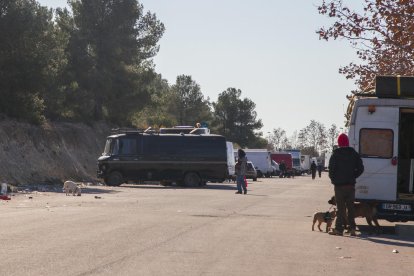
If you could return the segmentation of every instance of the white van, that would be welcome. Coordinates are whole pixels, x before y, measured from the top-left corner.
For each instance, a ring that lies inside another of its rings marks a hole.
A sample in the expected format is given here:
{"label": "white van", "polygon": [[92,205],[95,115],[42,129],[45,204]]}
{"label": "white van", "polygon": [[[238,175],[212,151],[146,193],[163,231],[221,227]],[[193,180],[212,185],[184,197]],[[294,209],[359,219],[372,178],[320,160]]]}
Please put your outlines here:
{"label": "white van", "polygon": [[[377,218],[392,221],[414,221],[414,193],[413,189],[414,177],[414,98],[396,98],[400,95],[406,94],[409,89],[414,93],[414,77],[409,80],[397,77],[377,77],[376,90],[377,97],[362,98],[355,101],[350,120],[349,135],[350,144],[361,156],[365,167],[364,172],[357,180],[356,189],[356,200],[377,203]],[[407,88],[407,83],[413,84]]]}
{"label": "white van", "polygon": [[233,144],[232,142],[226,141],[227,156],[227,160],[228,174],[230,179],[234,178],[235,174],[235,160]]}
{"label": "white van", "polygon": [[271,152],[265,149],[244,149],[246,156],[248,160],[253,162],[254,163],[258,178],[259,177],[270,177],[272,176],[274,172],[271,161],[271,155],[270,157]]}
{"label": "white van", "polygon": [[310,172],[310,168],[311,162],[310,155],[301,155],[301,172],[302,174],[306,173],[309,174]]}

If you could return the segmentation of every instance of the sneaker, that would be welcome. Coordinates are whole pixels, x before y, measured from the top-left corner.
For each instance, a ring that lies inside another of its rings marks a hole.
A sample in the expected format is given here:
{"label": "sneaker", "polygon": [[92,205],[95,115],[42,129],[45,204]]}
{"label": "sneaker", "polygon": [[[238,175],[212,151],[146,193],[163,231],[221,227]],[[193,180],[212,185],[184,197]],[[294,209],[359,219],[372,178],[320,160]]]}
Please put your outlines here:
{"label": "sneaker", "polygon": [[244,194],[247,194],[247,190],[246,191],[245,189]]}
{"label": "sneaker", "polygon": [[339,231],[335,229],[332,230],[332,231],[327,234],[332,235],[343,236],[343,232]]}
{"label": "sneaker", "polygon": [[234,193],[236,194],[241,194],[243,193],[238,191],[236,192]]}

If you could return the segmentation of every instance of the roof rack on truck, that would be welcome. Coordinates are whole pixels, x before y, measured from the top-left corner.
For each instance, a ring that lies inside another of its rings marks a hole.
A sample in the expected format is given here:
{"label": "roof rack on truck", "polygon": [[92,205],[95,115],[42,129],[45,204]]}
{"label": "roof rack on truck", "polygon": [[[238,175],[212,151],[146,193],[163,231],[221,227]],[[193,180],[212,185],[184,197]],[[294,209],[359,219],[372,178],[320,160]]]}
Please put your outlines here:
{"label": "roof rack on truck", "polygon": [[135,133],[146,133],[150,134],[157,133],[155,130],[150,127],[146,128],[148,129],[144,129],[126,128],[115,128],[111,129],[111,134],[118,134]]}
{"label": "roof rack on truck", "polygon": [[175,126],[171,128],[160,128],[160,133],[163,134],[210,134],[210,129],[203,127],[183,126]]}

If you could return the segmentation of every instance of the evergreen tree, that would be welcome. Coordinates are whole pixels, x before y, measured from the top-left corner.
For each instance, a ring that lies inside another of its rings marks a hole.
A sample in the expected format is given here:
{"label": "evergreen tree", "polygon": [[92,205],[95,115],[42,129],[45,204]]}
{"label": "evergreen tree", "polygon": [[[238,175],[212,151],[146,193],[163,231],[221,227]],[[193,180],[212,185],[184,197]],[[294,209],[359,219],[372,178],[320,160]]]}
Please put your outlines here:
{"label": "evergreen tree", "polygon": [[259,141],[261,134],[256,134],[255,131],[261,129],[263,125],[260,119],[257,119],[257,114],[255,110],[256,104],[248,98],[241,99],[241,90],[234,88],[229,88],[221,93],[220,92],[217,102],[213,102],[215,120],[214,124],[220,134],[226,137],[230,141],[235,142],[242,147],[253,147],[264,143],[267,141]]}
{"label": "evergreen tree", "polygon": [[91,0],[85,1],[73,0],[69,2],[73,12],[74,23],[68,48],[69,56],[68,76],[73,77],[68,83],[68,100],[72,103],[76,102],[76,110],[88,119],[98,120],[107,119],[120,125],[129,124],[133,113],[143,108],[150,99],[149,86],[155,76],[151,59],[158,51],[157,43],[164,32],[164,25],[158,21],[155,15],[148,12],[144,14],[142,5],[135,0]]}
{"label": "evergreen tree", "polygon": [[53,50],[54,46],[52,16],[52,11],[39,5],[35,0],[3,0],[0,4],[0,96],[0,112],[8,116],[22,119],[39,124],[44,119],[43,114],[45,106],[43,97],[48,86],[50,70],[53,66],[54,60]]}

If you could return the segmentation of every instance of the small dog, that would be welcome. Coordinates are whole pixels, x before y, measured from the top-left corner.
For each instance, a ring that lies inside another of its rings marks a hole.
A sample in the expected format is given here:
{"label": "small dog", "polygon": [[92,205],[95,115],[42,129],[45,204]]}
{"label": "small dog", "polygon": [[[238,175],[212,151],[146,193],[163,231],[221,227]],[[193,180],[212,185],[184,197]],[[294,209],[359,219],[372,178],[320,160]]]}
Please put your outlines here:
{"label": "small dog", "polygon": [[63,190],[66,194],[67,197],[71,192],[73,196],[78,195],[76,196],[81,196],[81,189],[75,182],[71,181],[65,181],[63,186]]}
{"label": "small dog", "polygon": [[320,232],[321,231],[322,232],[323,231],[320,226],[324,221],[327,225],[326,226],[326,232],[328,233],[331,227],[332,223],[335,218],[337,214],[335,207],[334,210],[330,212],[329,211],[325,212],[317,212],[314,214],[312,227],[312,231],[314,231],[314,226],[317,221],[318,221],[318,225],[317,226]]}
{"label": "small dog", "polygon": [[[363,203],[355,202],[354,204],[355,214],[355,218],[360,217],[365,217],[367,222],[371,229],[375,229],[375,232],[380,233],[380,226],[376,217],[376,209],[375,205],[371,205],[367,203]],[[335,196],[332,196],[330,200],[328,200],[328,203],[336,206],[336,201]],[[346,229],[349,224],[346,220],[344,227]],[[371,223],[374,222],[375,226]]]}

